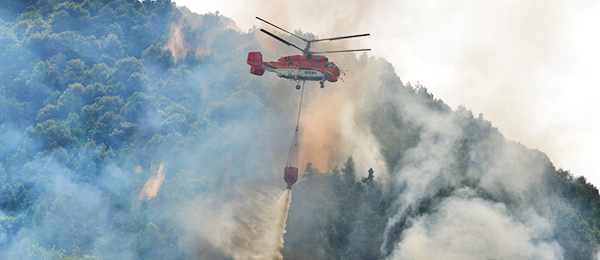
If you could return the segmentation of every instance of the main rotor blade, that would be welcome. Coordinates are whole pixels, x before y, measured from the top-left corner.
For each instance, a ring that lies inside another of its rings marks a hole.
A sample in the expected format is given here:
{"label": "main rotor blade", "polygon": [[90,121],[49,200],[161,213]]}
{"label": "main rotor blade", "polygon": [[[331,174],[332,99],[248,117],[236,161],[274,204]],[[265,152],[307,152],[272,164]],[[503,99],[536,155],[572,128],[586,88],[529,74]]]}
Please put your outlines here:
{"label": "main rotor blade", "polygon": [[258,17],[256,17],[257,19],[266,23],[272,26],[285,32],[302,40],[306,42],[308,42],[309,41],[305,39],[290,32],[269,22],[265,20]]}
{"label": "main rotor blade", "polygon": [[371,49],[354,49],[352,50],[346,50],[330,51],[315,52],[311,52],[314,54],[331,53],[349,52],[366,51],[371,51]]}
{"label": "main rotor blade", "polygon": [[329,38],[319,39],[315,40],[311,40],[311,42],[323,41],[327,40],[331,41],[336,40],[349,39],[347,38],[361,37],[368,36],[371,34],[367,33],[366,34],[362,34],[346,36],[337,37]]}
{"label": "main rotor blade", "polygon": [[289,46],[291,46],[299,50],[303,53],[304,53],[304,50],[293,44],[271,33],[263,29],[260,29],[260,31],[276,39]]}

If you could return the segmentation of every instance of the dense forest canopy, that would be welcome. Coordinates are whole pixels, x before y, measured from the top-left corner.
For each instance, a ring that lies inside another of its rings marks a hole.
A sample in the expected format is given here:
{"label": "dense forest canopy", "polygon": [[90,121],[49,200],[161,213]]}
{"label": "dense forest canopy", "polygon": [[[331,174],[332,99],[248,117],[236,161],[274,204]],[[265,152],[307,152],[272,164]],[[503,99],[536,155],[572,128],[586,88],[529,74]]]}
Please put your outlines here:
{"label": "dense forest canopy", "polygon": [[[245,59],[248,51],[262,51],[265,57],[276,58],[290,50],[275,43],[261,43],[255,31],[239,32],[231,20],[217,13],[195,14],[169,0],[7,0],[0,2],[0,230],[0,259],[264,259],[265,248],[277,248],[281,234],[274,234],[271,218],[284,187],[281,173],[294,126],[299,94],[290,82],[268,75],[257,77],[249,74]],[[334,58],[348,72],[344,81],[329,85],[323,90],[307,83],[301,125],[300,161],[305,164],[300,181],[294,187],[282,249],[271,257],[290,259],[594,259],[600,242],[600,198],[597,189],[584,179],[554,167],[545,154],[508,140],[481,115],[476,117],[466,108],[451,109],[421,86],[402,82],[388,62],[364,55],[340,54]]]}

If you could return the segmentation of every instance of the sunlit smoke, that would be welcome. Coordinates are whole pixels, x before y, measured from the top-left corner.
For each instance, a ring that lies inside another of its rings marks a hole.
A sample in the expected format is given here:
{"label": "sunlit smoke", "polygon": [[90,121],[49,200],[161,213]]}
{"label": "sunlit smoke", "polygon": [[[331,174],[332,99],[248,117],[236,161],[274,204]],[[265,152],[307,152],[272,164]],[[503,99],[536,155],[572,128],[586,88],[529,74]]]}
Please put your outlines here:
{"label": "sunlit smoke", "polygon": [[384,161],[381,152],[381,146],[373,134],[371,125],[367,124],[368,114],[378,103],[377,93],[382,81],[378,78],[386,63],[379,60],[368,60],[368,66],[365,55],[358,61],[354,54],[331,56],[330,60],[334,61],[343,69],[347,70],[344,80],[333,83],[326,82],[326,87],[320,90],[317,83],[307,83],[308,92],[302,114],[300,125],[300,162],[312,162],[315,167],[323,171],[328,171],[344,162],[348,156],[352,156],[356,162],[358,178],[366,176],[369,168],[374,168],[377,180],[385,184],[388,179],[388,167]]}
{"label": "sunlit smoke", "polygon": [[165,48],[170,50],[175,59],[179,59],[185,57],[189,49],[188,44],[183,37],[181,30],[182,25],[175,24],[170,25],[170,33],[169,40]]}
{"label": "sunlit smoke", "polygon": [[144,185],[142,190],[139,195],[139,198],[149,200],[153,199],[157,195],[160,188],[165,178],[164,167],[165,167],[165,163],[161,163],[158,168],[156,172],[156,175],[151,176],[148,180]]}

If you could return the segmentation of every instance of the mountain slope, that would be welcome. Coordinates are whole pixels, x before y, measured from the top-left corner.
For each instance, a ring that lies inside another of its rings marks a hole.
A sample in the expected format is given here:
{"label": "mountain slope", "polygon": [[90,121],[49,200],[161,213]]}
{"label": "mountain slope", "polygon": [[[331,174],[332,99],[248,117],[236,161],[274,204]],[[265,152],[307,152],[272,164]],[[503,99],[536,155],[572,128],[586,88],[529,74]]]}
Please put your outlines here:
{"label": "mountain slope", "polygon": [[[5,1],[0,4],[0,199],[0,259],[42,258],[71,259],[89,258],[107,259],[231,259],[252,248],[251,240],[267,241],[268,228],[257,226],[257,237],[240,238],[241,225],[261,225],[284,185],[281,171],[292,135],[299,96],[292,83],[268,74],[260,78],[249,74],[244,60],[248,51],[262,51],[265,57],[274,59],[291,51],[272,42],[262,43],[256,32],[240,33],[231,20],[218,14],[199,15],[177,7],[170,1],[103,0],[99,1],[42,0],[38,1]],[[343,82],[328,85],[324,90],[307,83],[301,123],[300,161],[306,164],[302,178],[294,187],[282,254],[285,259],[490,259],[590,259],[596,256],[600,239],[599,191],[582,177],[555,168],[543,153],[508,140],[481,115],[476,117],[464,106],[453,110],[422,87],[401,82],[390,63],[364,55],[342,54],[330,57],[348,72]],[[212,231],[216,227],[232,233]]]}

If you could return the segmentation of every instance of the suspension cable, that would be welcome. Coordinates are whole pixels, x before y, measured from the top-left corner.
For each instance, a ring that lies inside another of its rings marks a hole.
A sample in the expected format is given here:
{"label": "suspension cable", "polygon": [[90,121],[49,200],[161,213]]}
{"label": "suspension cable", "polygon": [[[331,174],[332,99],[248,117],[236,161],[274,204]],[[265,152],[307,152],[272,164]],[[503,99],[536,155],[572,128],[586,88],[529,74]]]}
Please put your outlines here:
{"label": "suspension cable", "polygon": [[299,105],[298,118],[297,116],[296,132],[298,129],[300,116],[301,112],[303,97],[304,87],[305,81],[303,81],[301,93],[301,96]]}
{"label": "suspension cable", "polygon": [[300,100],[296,126],[293,139],[290,148],[287,161],[285,166],[297,166],[298,147],[299,131],[299,121],[301,113],[302,103],[303,99],[304,85],[305,81],[303,81]]}

